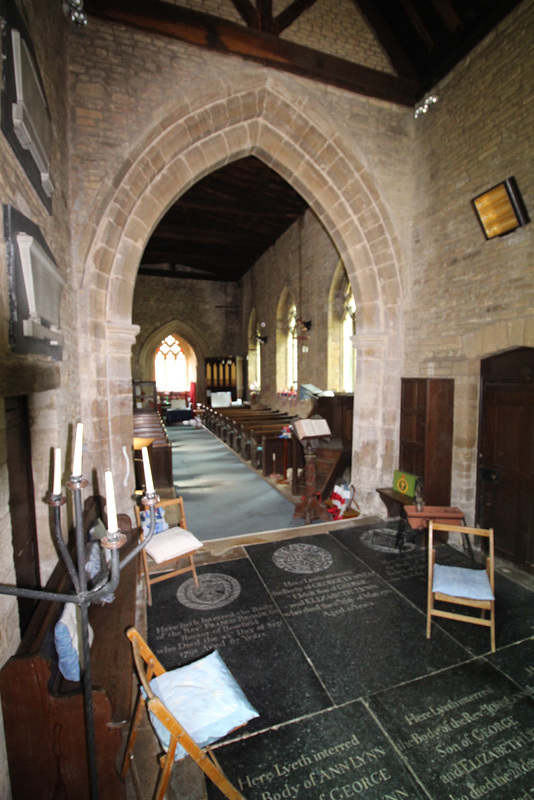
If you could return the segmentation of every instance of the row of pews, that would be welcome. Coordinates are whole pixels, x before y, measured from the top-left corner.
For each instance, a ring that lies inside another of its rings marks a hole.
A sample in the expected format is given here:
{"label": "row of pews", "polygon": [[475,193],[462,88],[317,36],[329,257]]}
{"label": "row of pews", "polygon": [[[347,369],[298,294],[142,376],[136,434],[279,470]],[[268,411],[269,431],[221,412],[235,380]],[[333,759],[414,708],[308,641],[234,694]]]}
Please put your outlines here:
{"label": "row of pews", "polygon": [[200,409],[204,425],[244,459],[250,461],[255,468],[262,470],[264,475],[276,473],[285,477],[288,468],[302,467],[303,460],[298,464],[293,464],[291,440],[295,437],[290,433],[290,427],[296,417],[285,413],[267,408],[253,408],[241,407],[215,408],[201,405]]}
{"label": "row of pews", "polygon": [[[200,404],[198,408],[204,425],[214,434],[266,476],[279,474],[285,481],[291,474],[291,490],[293,495],[298,496],[304,492],[304,454],[302,445],[292,430],[288,438],[282,436],[298,417],[264,407],[242,407],[216,408]],[[351,461],[353,395],[337,395],[333,397],[320,397],[311,413],[326,418],[333,436],[318,448],[316,463],[316,489],[324,501],[330,497],[336,482],[340,482]]]}

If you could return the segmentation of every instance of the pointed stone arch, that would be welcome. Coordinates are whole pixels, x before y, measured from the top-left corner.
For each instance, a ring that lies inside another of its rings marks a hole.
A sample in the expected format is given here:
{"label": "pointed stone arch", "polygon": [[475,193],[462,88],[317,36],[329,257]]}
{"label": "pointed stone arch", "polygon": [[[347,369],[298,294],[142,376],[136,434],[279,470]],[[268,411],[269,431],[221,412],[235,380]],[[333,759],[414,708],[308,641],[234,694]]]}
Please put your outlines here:
{"label": "pointed stone arch", "polygon": [[[81,282],[88,326],[97,334],[94,344],[95,376],[100,374],[103,362],[107,380],[107,418],[112,462],[116,448],[129,435],[127,408],[131,409],[130,385],[126,378],[130,369],[130,350],[138,329],[131,325],[132,300],[139,262],[152,230],[171,204],[200,178],[231,161],[254,154],[288,181],[306,200],[334,242],[350,278],[357,304],[360,337],[356,344],[364,382],[372,375],[373,383],[368,402],[363,395],[354,422],[354,445],[360,470],[365,483],[370,504],[375,507],[374,488],[381,472],[392,467],[382,455],[395,449],[385,443],[391,434],[383,420],[392,416],[387,407],[386,373],[389,379],[400,370],[399,304],[402,294],[398,251],[394,230],[375,183],[350,143],[337,131],[327,115],[290,90],[286,84],[269,76],[237,92],[220,87],[220,94],[198,91],[202,103],[180,107],[146,134],[145,145],[126,161],[120,173],[104,188],[97,203],[100,221],[90,237],[80,238],[87,243],[86,253],[79,255],[85,266]],[[382,361],[377,363],[377,340]]]}

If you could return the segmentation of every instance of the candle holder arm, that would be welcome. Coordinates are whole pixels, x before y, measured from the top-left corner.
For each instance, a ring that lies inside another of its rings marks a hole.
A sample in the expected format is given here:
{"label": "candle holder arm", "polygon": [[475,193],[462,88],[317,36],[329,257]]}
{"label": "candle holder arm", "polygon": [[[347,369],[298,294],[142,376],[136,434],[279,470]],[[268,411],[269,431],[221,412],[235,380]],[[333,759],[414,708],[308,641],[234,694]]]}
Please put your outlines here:
{"label": "candle holder arm", "polygon": [[120,563],[120,571],[147,546],[154,534],[156,525],[156,520],[155,507],[159,500],[159,496],[155,493],[146,494],[142,499],[142,503],[149,508],[150,514],[150,522],[148,532],[132,551],[130,551]]}

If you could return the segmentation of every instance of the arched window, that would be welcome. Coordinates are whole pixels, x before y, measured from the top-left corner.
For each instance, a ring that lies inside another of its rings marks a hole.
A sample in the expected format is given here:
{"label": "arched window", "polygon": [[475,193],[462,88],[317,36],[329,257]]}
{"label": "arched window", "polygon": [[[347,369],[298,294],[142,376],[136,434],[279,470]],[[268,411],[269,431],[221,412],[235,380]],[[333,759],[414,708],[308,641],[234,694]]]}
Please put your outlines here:
{"label": "arched window", "polygon": [[355,372],[355,351],[353,345],[353,337],[356,332],[356,306],[351,285],[343,264],[340,259],[334,274],[330,291],[328,317],[328,385],[332,390],[350,393],[354,392]]}
{"label": "arched window", "polygon": [[350,284],[347,283],[344,301],[344,311],[342,321],[342,349],[341,347],[342,359],[341,371],[342,377],[342,387],[344,392],[352,393],[354,390],[355,354],[352,338],[355,333],[355,319],[356,307]]}
{"label": "arched window", "polygon": [[287,318],[287,334],[286,345],[287,359],[286,363],[287,369],[287,388],[290,390],[296,390],[298,385],[298,350],[297,327],[297,310],[295,305],[291,305]]}
{"label": "arched window", "polygon": [[276,383],[278,392],[283,393],[296,390],[298,385],[298,370],[297,307],[289,289],[283,288],[277,308],[276,339]]}
{"label": "arched window", "polygon": [[166,337],[161,343],[155,355],[155,375],[157,392],[179,392],[188,391],[189,385],[188,367],[186,358],[178,340],[175,336],[171,334]]}
{"label": "arched window", "polygon": [[261,328],[257,321],[257,316],[254,309],[250,315],[249,319],[248,336],[248,374],[249,392],[253,393],[261,391]]}

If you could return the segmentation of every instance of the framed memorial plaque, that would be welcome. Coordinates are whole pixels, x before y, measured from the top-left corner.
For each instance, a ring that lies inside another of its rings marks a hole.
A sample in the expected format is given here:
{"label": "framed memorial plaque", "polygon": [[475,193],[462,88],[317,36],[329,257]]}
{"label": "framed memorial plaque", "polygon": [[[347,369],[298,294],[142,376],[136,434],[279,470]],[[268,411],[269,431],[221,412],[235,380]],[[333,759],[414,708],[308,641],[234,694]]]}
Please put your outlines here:
{"label": "framed memorial plaque", "polygon": [[3,206],[4,230],[8,261],[9,299],[9,340],[11,352],[20,353],[39,353],[60,360],[62,356],[63,335],[60,327],[60,316],[61,298],[65,282],[58,270],[51,252],[38,226],[11,206]]}
{"label": "framed memorial plaque", "polygon": [[50,151],[52,136],[52,126],[44,89],[30,37],[13,0],[2,0],[2,35],[3,79],[1,101],[1,128],[7,140],[33,186],[46,208],[51,214],[53,186],[50,174]]}

